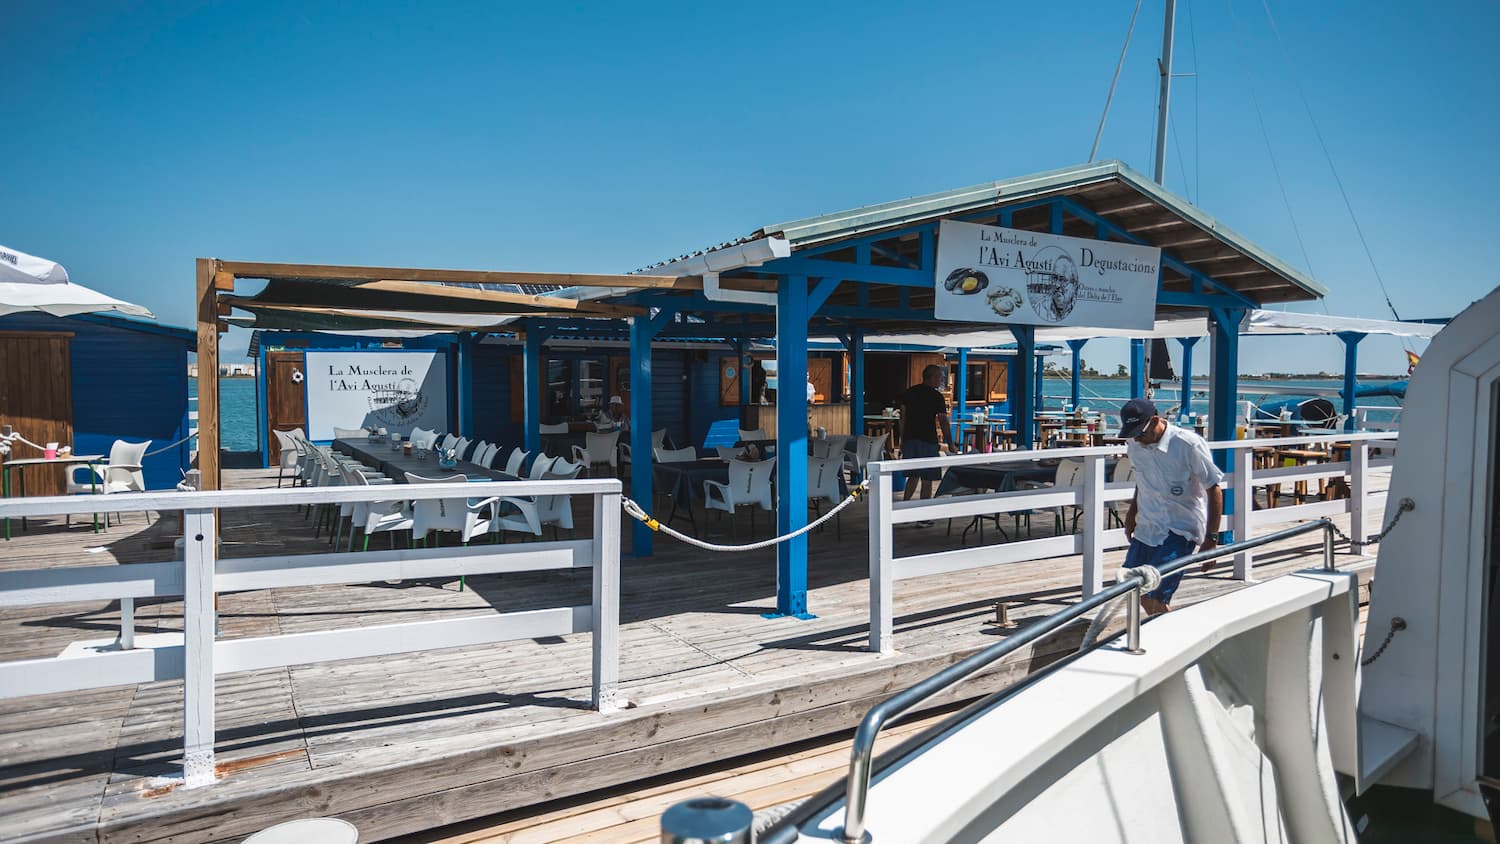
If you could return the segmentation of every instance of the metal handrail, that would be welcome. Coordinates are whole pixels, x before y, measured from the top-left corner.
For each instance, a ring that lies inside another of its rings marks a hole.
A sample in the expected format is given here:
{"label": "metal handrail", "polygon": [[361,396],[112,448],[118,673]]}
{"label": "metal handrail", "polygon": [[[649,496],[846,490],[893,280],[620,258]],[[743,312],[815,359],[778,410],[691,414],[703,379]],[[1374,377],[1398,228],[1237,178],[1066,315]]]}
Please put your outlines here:
{"label": "metal handrail", "polygon": [[[835,832],[845,844],[856,844],[870,840],[864,825],[875,738],[886,723],[1020,648],[1053,633],[1075,620],[1119,597],[1128,595],[1126,650],[1131,653],[1143,653],[1140,644],[1140,588],[1145,581],[1144,575],[1132,574],[1119,582],[1010,636],[1003,641],[971,655],[873,707],[860,722],[853,739],[846,797],[845,824]],[[1327,518],[1295,526],[1241,542],[1200,552],[1176,559],[1158,569],[1163,576],[1187,567],[1321,529],[1324,533],[1324,569],[1333,570],[1333,523]],[[1088,651],[1099,647],[1101,643],[1095,643]]]}

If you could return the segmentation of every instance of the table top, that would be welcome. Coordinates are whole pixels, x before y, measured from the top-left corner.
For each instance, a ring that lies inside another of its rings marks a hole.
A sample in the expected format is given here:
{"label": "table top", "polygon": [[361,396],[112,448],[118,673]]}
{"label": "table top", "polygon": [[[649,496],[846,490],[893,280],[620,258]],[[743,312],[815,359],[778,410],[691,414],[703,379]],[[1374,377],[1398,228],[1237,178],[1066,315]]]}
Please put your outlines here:
{"label": "table top", "polygon": [[459,461],[454,467],[439,467],[435,452],[430,452],[427,460],[420,460],[401,451],[392,451],[387,443],[369,443],[363,440],[348,440],[338,439],[333,442],[334,448],[342,453],[352,456],[377,469],[398,483],[406,483],[405,472],[429,478],[444,478],[463,473],[470,480],[508,481],[521,480],[517,477],[498,469],[489,469],[468,461]]}
{"label": "table top", "polygon": [[93,454],[91,455],[70,455],[51,458],[28,458],[7,460],[0,464],[0,468],[7,467],[52,464],[90,463],[103,460],[105,456],[101,454]]}
{"label": "table top", "polygon": [[1278,455],[1289,457],[1305,459],[1326,459],[1330,456],[1327,452],[1307,449],[1285,448],[1277,448],[1274,452]]}

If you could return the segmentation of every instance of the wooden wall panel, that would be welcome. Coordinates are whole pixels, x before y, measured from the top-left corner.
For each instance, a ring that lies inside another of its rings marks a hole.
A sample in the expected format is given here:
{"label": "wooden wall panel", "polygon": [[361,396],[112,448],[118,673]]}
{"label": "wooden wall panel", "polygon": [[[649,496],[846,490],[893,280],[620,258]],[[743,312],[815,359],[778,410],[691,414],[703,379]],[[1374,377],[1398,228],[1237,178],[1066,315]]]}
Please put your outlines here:
{"label": "wooden wall panel", "polygon": [[[0,425],[10,425],[27,440],[42,445],[51,442],[72,446],[73,441],[70,333],[0,332]],[[33,467],[26,469],[26,495],[62,495],[65,491],[64,467]],[[42,457],[42,453],[18,442],[11,453],[18,459]],[[12,495],[19,495],[18,477],[11,477]]]}

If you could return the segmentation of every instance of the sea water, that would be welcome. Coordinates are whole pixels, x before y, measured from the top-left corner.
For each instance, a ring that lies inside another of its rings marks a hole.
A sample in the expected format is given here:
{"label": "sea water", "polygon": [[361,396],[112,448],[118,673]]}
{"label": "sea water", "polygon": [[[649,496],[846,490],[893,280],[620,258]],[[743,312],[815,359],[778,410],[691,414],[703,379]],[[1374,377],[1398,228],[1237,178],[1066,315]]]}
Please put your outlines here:
{"label": "sea water", "polygon": [[[219,392],[221,408],[221,449],[234,452],[252,452],[257,450],[257,411],[255,378],[221,378],[219,382]],[[189,377],[189,395],[191,408],[197,410],[197,379]]]}

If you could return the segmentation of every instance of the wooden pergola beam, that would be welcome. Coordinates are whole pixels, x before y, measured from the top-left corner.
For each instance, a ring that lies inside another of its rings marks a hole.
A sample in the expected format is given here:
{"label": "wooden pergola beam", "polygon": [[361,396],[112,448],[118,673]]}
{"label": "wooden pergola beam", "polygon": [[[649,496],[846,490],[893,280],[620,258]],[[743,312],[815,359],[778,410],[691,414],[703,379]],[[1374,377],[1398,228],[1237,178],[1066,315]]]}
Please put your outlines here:
{"label": "wooden pergola beam", "polygon": [[370,282],[359,282],[354,286],[359,289],[401,293],[465,301],[507,304],[616,317],[639,316],[649,314],[646,307],[583,301],[566,297],[487,290],[476,288],[387,279]]}
{"label": "wooden pergola beam", "polygon": [[[400,311],[400,308],[383,308],[376,312],[360,309],[257,301],[241,297],[225,297],[233,306],[248,310],[262,310],[364,319],[374,322],[398,323],[415,327],[461,332],[468,331],[510,330],[509,326],[480,326],[438,322],[390,315],[387,311]],[[513,312],[467,313],[463,315],[499,319],[531,317],[551,318],[588,317],[608,318],[598,315],[582,314],[572,311],[546,311],[529,310]],[[306,331],[318,332],[326,329],[310,328]]]}
{"label": "wooden pergola beam", "polygon": [[[218,262],[213,259],[200,258],[196,261],[198,397],[198,466],[200,473],[200,489],[217,490],[221,488],[220,439],[220,408],[218,379],[219,357],[219,321],[217,292],[220,288]],[[229,283],[232,290],[233,277],[229,276]]]}
{"label": "wooden pergola beam", "polygon": [[356,281],[393,280],[415,282],[450,282],[480,284],[539,284],[563,287],[609,287],[655,289],[701,289],[701,278],[690,276],[555,273],[535,272],[453,270],[229,261],[221,261],[218,268],[236,278],[274,279],[285,278],[333,279]]}

